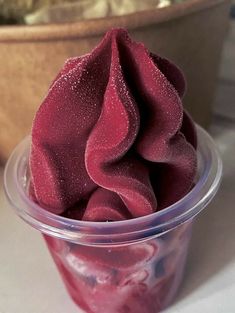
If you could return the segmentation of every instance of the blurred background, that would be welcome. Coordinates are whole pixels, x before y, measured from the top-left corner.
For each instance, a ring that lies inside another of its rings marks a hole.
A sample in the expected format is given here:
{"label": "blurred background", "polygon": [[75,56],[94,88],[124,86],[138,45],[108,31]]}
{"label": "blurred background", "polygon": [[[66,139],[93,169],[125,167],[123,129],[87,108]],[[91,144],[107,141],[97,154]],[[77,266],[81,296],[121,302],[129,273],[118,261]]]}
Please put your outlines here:
{"label": "blurred background", "polygon": [[[184,105],[198,123],[209,130],[219,148],[224,164],[224,172],[222,185],[216,198],[196,222],[184,283],[174,306],[169,309],[168,313],[200,313],[202,306],[205,313],[235,313],[235,252],[234,245],[235,225],[234,194],[235,178],[235,102],[235,0],[66,0],[22,0],[8,1],[0,0],[0,129],[0,161],[3,165],[14,147],[22,138],[30,132],[33,116],[46,94],[50,83],[68,57],[81,55],[91,50],[110,27],[125,27],[129,30],[134,39],[144,42],[149,49],[158,54],[169,58],[181,67],[185,74],[188,84]],[[3,243],[4,256],[7,267],[1,266],[2,271],[0,275],[3,285],[0,289],[0,311],[17,313],[25,293],[29,300],[23,312],[64,312],[64,304],[70,313],[77,312],[64,292],[52,268],[44,247],[39,237],[13,215],[3,195],[2,178],[3,167],[0,167],[0,202],[2,206],[0,212],[1,223],[0,238],[8,237],[8,241]],[[44,271],[48,271],[48,288],[55,290],[43,305],[48,310],[42,311],[40,299],[45,295],[45,286],[40,280],[40,272],[35,271],[33,258],[25,259],[16,270],[12,250],[17,258],[27,253],[26,249],[31,249],[43,266]],[[30,279],[37,284],[37,297],[33,296],[32,289],[23,275],[27,270],[30,274]],[[14,231],[9,231],[8,223],[13,223]],[[26,247],[22,245],[30,236],[30,241]],[[9,299],[13,290],[15,301]],[[16,279],[20,279],[21,289]]]}
{"label": "blurred background", "polygon": [[[95,46],[110,27],[127,27],[135,40],[142,41],[152,51],[170,59],[180,66],[185,74],[188,84],[184,105],[198,123],[205,127],[210,125],[215,96],[216,87],[223,45],[229,29],[229,13],[231,9],[231,4],[229,0],[87,0],[36,0],[8,1],[0,0],[0,57],[1,61],[0,74],[0,88],[1,92],[0,113],[0,161],[4,163],[15,145],[29,132],[34,114],[46,94],[49,85],[67,58],[87,53]],[[226,75],[226,71],[231,71],[231,67],[226,63],[226,70],[222,70],[222,76]],[[221,113],[217,106],[217,112]],[[230,56],[226,55],[227,61]]]}

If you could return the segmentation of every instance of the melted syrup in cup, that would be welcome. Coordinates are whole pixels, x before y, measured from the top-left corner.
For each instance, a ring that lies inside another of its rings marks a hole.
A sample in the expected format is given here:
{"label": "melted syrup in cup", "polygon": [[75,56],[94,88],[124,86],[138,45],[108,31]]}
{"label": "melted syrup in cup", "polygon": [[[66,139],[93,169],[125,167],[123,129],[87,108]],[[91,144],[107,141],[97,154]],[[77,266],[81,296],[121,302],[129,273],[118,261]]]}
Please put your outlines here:
{"label": "melted syrup in cup", "polygon": [[194,217],[207,206],[217,192],[222,174],[222,163],[212,139],[202,128],[197,127],[198,141],[197,155],[198,159],[198,171],[194,187],[185,197],[165,209],[149,215],[128,220],[113,222],[94,222],[75,220],[56,215],[45,210],[32,201],[28,195],[28,188],[30,180],[28,164],[30,145],[30,137],[23,140],[15,149],[9,159],[5,169],[4,182],[6,194],[10,203],[20,217],[43,234],[49,250],[65,284],[70,295],[79,308],[88,313],[155,313],[159,312],[171,303],[182,280]]}

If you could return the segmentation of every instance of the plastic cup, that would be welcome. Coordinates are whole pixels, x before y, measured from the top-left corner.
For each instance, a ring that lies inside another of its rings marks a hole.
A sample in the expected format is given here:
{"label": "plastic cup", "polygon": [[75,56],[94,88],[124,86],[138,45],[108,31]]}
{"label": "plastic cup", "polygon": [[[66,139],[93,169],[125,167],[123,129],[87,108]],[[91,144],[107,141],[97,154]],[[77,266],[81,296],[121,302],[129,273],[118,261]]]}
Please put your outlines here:
{"label": "plastic cup", "polygon": [[150,215],[130,220],[115,222],[89,222],[74,220],[55,215],[46,211],[32,201],[28,195],[28,188],[30,180],[28,165],[30,138],[27,138],[16,147],[9,159],[5,169],[4,184],[7,196],[12,206],[20,217],[43,234],[45,241],[70,295],[79,308],[89,313],[157,313],[170,304],[174,297],[182,280],[194,217],[204,208],[208,205],[218,189],[222,173],[222,164],[212,139],[202,128],[197,127],[198,137],[198,172],[194,187],[186,196],[176,203],[165,209]]}

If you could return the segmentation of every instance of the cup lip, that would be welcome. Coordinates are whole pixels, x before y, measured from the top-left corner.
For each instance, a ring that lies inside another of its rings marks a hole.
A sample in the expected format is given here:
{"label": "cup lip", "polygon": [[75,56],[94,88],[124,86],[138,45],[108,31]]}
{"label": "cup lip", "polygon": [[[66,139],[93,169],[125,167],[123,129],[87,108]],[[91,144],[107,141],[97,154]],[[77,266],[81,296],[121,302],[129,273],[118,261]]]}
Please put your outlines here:
{"label": "cup lip", "polygon": [[96,222],[75,220],[60,216],[47,211],[31,200],[29,198],[26,193],[26,173],[28,162],[30,136],[26,137],[22,142],[17,145],[7,162],[4,173],[4,186],[5,192],[10,203],[20,217],[32,226],[44,233],[67,240],[77,242],[95,244],[104,244],[131,242],[153,236],[158,236],[191,219],[201,211],[211,200],[218,190],[222,174],[222,162],[213,140],[208,133],[199,126],[197,126],[198,142],[198,159],[201,163],[200,166],[202,169],[197,181],[191,191],[177,202],[162,210],[145,216],[122,221],[108,222]]}

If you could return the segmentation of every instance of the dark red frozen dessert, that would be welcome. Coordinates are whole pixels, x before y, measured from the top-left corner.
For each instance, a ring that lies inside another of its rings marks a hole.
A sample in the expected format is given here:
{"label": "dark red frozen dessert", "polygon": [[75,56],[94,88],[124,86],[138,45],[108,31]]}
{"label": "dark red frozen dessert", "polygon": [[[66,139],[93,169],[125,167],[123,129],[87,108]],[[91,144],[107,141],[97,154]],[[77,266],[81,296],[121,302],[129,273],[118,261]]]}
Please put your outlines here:
{"label": "dark red frozen dessert", "polygon": [[[52,84],[47,95],[35,116],[32,132],[32,142],[30,158],[30,167],[32,179],[29,192],[32,199],[45,209],[72,219],[101,222],[126,220],[147,215],[163,209],[179,200],[190,191],[193,186],[197,168],[196,150],[197,140],[194,124],[183,108],[181,99],[185,90],[185,80],[180,70],[171,62],[148,51],[143,44],[132,41],[124,29],[114,29],[109,31],[101,42],[91,53],[68,60]],[[87,244],[81,244],[79,240],[72,242],[44,234],[45,240],[70,294],[77,305],[88,313],[157,313],[171,302],[181,281],[192,226],[190,222],[181,225],[167,234],[165,231],[158,237],[151,233],[151,224],[146,239],[142,243],[141,230],[136,231],[136,239],[123,244],[116,244],[112,242],[100,246],[87,235]],[[87,226],[92,230],[94,223],[78,223]],[[104,223],[95,223],[100,233]],[[129,235],[127,226],[120,235]],[[121,226],[135,221],[124,221]],[[79,236],[83,236],[82,227]],[[75,223],[67,219],[67,223]]]}
{"label": "dark red frozen dessert", "polygon": [[99,246],[85,246],[71,243],[45,235],[45,240],[67,288],[69,293],[77,305],[87,313],[158,313],[170,303],[175,295],[181,281],[187,253],[187,246],[190,238],[191,228],[191,223],[186,223],[181,225],[167,234],[163,234],[160,238],[154,238],[143,242],[139,242],[131,245],[98,247]]}
{"label": "dark red frozen dessert", "polygon": [[179,69],[169,61],[151,53],[140,43],[132,41],[124,29],[114,29],[109,31],[101,42],[92,52],[81,57],[72,58],[68,60],[52,84],[34,119],[32,134],[32,145],[30,159],[30,166],[32,178],[32,189],[39,205],[52,212],[75,218],[92,221],[114,221],[147,215],[171,205],[189,192],[193,185],[196,172],[196,135],[193,122],[183,109],[181,99],[185,89],[184,77]]}

